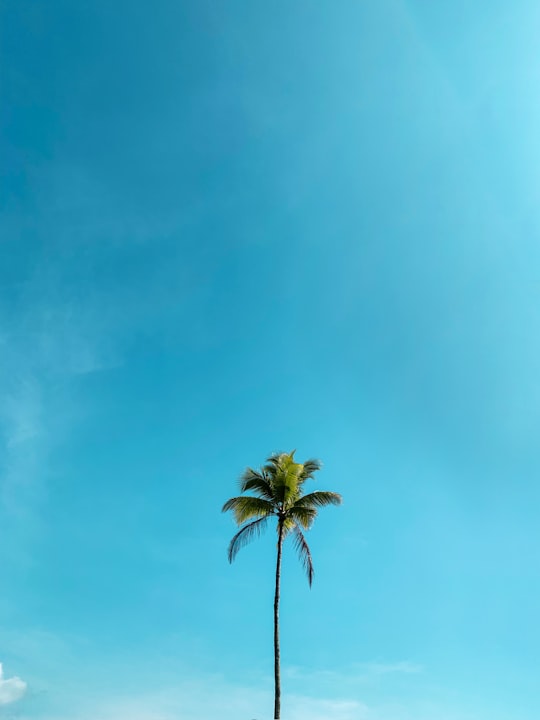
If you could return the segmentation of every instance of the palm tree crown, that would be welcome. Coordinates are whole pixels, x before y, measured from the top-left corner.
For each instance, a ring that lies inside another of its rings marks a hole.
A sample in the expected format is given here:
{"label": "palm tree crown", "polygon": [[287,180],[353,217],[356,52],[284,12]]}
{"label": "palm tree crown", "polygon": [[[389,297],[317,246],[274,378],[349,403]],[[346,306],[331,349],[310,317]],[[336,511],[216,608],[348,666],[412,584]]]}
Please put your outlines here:
{"label": "palm tree crown", "polygon": [[292,533],[295,546],[307,575],[310,587],[313,579],[313,565],[310,550],[302,530],[308,530],[313,524],[319,508],[329,505],[339,505],[343,500],[338,493],[326,491],[316,491],[304,495],[304,484],[308,479],[312,479],[321,466],[320,460],[310,459],[303,463],[296,463],[293,450],[291,453],[277,453],[270,456],[264,466],[259,471],[248,467],[239,480],[241,493],[253,493],[229,499],[223,506],[222,511],[232,511],[237,524],[242,526],[232,539],[228,549],[228,558],[231,563],[240,549],[261,533],[266,528],[269,518],[276,517],[281,540]]}

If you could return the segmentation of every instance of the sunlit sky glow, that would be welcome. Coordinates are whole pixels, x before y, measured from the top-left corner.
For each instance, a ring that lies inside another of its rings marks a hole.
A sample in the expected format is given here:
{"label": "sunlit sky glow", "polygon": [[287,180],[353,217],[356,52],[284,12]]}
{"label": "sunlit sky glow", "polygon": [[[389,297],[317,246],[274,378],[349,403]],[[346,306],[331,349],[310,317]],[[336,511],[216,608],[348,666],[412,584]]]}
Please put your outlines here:
{"label": "sunlit sky glow", "polygon": [[268,720],[272,709],[272,591],[275,542],[270,532],[228,565],[225,551],[235,525],[219,511],[246,465],[259,465],[271,451],[297,449],[297,458],[322,458],[317,487],[343,493],[343,507],[324,509],[309,536],[316,570],[311,591],[291,548],[286,547],[282,599],[283,720],[539,720],[539,608],[540,247],[540,8],[533,0],[221,1],[4,0],[0,5],[0,568],[0,719],[32,720]]}

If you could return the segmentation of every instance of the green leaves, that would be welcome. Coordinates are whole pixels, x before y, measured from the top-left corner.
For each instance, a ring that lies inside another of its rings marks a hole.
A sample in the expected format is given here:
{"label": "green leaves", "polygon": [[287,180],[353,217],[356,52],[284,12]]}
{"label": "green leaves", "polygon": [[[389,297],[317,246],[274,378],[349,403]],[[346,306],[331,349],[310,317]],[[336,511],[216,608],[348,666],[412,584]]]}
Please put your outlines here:
{"label": "green leaves", "polygon": [[241,492],[253,491],[258,496],[269,501],[274,501],[274,493],[271,485],[263,474],[256,471],[251,468],[247,468],[240,479],[240,488]]}
{"label": "green leaves", "polygon": [[314,508],[301,506],[299,501],[291,507],[287,514],[289,516],[297,523],[301,525],[306,530],[310,529],[317,515],[317,512]]}
{"label": "green leaves", "polygon": [[314,572],[311,554],[309,547],[305,538],[299,527],[295,526],[293,530],[293,534],[294,544],[299,556],[301,562],[307,575],[310,588],[312,584]]}
{"label": "green leaves", "polygon": [[302,483],[309,479],[313,479],[315,472],[321,469],[322,464],[319,460],[315,459],[308,459],[303,465],[303,469],[301,473],[301,479],[300,477]]}
{"label": "green leaves", "polygon": [[294,461],[294,451],[290,453],[281,453],[270,456],[264,469],[265,473],[268,477],[273,491],[274,498],[285,508],[291,505],[301,495],[301,479],[304,466]]}
{"label": "green leaves", "polygon": [[276,513],[275,504],[267,500],[249,496],[235,497],[227,501],[222,508],[222,512],[226,512],[232,510],[237,524],[239,525],[254,517],[264,517]]}
{"label": "green leaves", "polygon": [[266,529],[267,517],[263,517],[243,527],[232,539],[228,548],[228,559],[231,564],[239,550],[247,544],[255,537],[260,536],[261,532]]}
{"label": "green leaves", "polygon": [[296,506],[315,508],[324,507],[330,505],[340,505],[342,502],[342,497],[337,493],[326,491],[317,491],[303,496],[297,501]]}
{"label": "green leaves", "polygon": [[338,493],[326,491],[318,491],[303,495],[303,486],[306,480],[312,479],[321,466],[320,460],[311,459],[303,463],[296,463],[293,451],[289,453],[275,453],[268,458],[265,465],[259,470],[248,467],[242,475],[239,482],[241,493],[253,493],[229,499],[223,506],[222,512],[232,511],[236,524],[242,526],[230,542],[228,553],[229,561],[232,562],[239,550],[256,537],[266,528],[269,516],[275,515],[278,521],[278,529],[281,523],[284,530],[283,538],[291,533],[294,544],[311,585],[313,577],[313,565],[310,551],[302,530],[309,530],[312,526],[319,508],[331,505],[339,505],[343,500]]}

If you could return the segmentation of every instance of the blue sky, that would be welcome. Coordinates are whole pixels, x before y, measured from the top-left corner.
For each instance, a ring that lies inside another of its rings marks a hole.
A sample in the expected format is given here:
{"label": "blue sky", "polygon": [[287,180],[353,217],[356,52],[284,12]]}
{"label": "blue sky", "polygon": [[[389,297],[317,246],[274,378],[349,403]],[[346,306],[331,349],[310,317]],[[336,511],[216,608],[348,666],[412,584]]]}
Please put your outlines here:
{"label": "blue sky", "polygon": [[275,545],[269,534],[227,565],[226,548],[235,526],[219,511],[246,465],[259,465],[271,451],[297,449],[297,458],[318,457],[325,463],[317,486],[343,493],[345,505],[322,512],[310,536],[316,574],[311,592],[291,549],[286,552],[282,600],[283,720],[538,720],[539,495],[540,353],[539,4],[528,0],[328,2],[139,2],[3,0],[0,6],[1,179],[0,184],[0,568],[0,718],[7,720],[265,720],[272,709],[272,573]]}

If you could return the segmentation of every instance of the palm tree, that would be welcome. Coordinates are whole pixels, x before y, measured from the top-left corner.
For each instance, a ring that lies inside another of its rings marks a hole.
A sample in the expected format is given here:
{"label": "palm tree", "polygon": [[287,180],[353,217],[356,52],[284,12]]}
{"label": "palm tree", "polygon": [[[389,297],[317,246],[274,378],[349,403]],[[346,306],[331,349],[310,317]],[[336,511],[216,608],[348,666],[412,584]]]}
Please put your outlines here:
{"label": "palm tree", "polygon": [[313,567],[311,553],[302,530],[308,530],[313,524],[319,508],[329,505],[339,505],[342,501],[341,495],[333,492],[320,491],[304,494],[304,482],[314,478],[314,474],[322,466],[318,460],[310,459],[303,463],[295,463],[294,450],[290,453],[278,453],[271,455],[259,471],[248,467],[239,480],[241,493],[250,492],[254,494],[230,498],[224,505],[222,511],[232,511],[236,522],[241,528],[231,540],[228,550],[228,560],[232,563],[239,550],[262,532],[266,527],[270,517],[277,517],[277,557],[275,579],[274,618],[274,666],[275,690],[274,719],[280,720],[281,691],[280,676],[279,609],[282,548],[284,539],[291,533],[295,547],[306,572],[310,587],[313,579]]}

